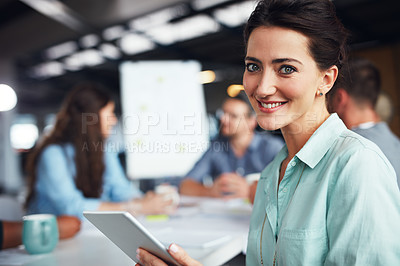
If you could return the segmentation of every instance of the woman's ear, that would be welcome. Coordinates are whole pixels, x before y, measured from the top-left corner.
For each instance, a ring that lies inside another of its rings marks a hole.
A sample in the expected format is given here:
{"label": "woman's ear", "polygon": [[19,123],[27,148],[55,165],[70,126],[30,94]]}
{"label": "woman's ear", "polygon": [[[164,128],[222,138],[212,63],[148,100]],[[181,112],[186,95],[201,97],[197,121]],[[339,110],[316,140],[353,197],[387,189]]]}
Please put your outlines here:
{"label": "woman's ear", "polygon": [[336,65],[334,65],[329,68],[329,69],[325,71],[323,76],[322,78],[322,82],[318,90],[324,94],[328,93],[333,86],[338,76],[338,69]]}

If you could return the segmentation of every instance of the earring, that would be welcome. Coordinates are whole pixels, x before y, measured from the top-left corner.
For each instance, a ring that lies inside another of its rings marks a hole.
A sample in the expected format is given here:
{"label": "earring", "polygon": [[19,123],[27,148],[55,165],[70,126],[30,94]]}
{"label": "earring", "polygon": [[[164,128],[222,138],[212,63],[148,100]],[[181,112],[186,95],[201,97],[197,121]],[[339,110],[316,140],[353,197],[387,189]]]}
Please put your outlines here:
{"label": "earring", "polygon": [[323,86],[322,85],[320,86],[319,87],[317,91],[318,94],[316,95],[323,96],[324,95],[323,90]]}

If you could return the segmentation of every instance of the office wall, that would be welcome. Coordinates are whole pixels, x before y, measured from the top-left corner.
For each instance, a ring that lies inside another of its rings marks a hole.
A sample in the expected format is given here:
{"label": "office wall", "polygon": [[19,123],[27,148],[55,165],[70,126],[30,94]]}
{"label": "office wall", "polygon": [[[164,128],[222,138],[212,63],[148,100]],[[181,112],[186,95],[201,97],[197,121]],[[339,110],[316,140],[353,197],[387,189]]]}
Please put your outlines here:
{"label": "office wall", "polygon": [[381,74],[382,82],[382,90],[386,92],[390,97],[394,106],[394,112],[393,117],[389,125],[395,134],[400,135],[400,43],[371,48],[369,48],[353,51],[353,55],[365,57],[374,62],[379,69]]}
{"label": "office wall", "polygon": [[[17,111],[16,109],[4,112],[0,112],[0,191],[3,190],[8,193],[17,193],[21,188],[22,182],[18,158],[16,153],[11,146],[10,135],[10,127]],[[15,81],[16,74],[12,60],[2,58],[0,61],[0,84],[6,84],[14,88],[18,94],[18,85]]]}

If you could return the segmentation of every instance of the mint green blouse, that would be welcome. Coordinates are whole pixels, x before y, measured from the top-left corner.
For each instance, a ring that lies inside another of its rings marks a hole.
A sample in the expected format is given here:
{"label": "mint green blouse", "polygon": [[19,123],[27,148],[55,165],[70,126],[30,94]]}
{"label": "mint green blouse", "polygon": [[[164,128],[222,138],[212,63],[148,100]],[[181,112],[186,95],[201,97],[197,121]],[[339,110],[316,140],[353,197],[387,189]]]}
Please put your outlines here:
{"label": "mint green blouse", "polygon": [[262,265],[272,265],[276,255],[276,265],[375,265],[400,265],[400,194],[394,169],[378,147],[366,139],[347,129],[336,114],[332,114],[317,130],[303,147],[289,163],[278,189],[278,182],[280,165],[287,155],[287,146],[284,147],[262,173],[258,184],[249,231],[246,265]]}

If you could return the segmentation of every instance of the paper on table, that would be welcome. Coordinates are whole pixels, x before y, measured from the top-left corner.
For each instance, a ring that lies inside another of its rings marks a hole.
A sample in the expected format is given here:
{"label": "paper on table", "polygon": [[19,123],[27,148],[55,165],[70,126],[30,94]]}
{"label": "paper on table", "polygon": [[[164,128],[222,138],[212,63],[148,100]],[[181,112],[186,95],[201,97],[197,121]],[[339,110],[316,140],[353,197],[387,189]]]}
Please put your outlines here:
{"label": "paper on table", "polygon": [[252,209],[252,205],[247,202],[243,199],[237,198],[238,199],[222,200],[213,200],[203,201],[201,204],[200,209],[202,213],[209,214],[214,214],[225,215],[229,214],[236,215],[250,216],[251,214]]}
{"label": "paper on table", "polygon": [[162,230],[153,232],[156,238],[160,240],[164,245],[168,246],[172,243],[175,243],[185,248],[207,248],[222,244],[223,243],[232,239],[232,236],[225,233],[211,232],[206,233],[204,232],[199,232],[187,231],[175,230],[171,228],[167,230]]}

